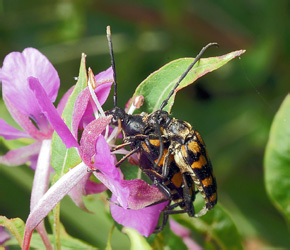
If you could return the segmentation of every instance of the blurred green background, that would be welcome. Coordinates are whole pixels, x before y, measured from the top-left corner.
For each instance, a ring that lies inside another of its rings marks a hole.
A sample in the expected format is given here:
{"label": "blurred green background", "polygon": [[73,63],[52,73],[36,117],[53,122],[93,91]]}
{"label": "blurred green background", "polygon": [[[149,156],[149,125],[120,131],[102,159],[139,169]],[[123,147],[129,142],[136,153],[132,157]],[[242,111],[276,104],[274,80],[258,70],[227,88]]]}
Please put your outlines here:
{"label": "blurred green background", "polygon": [[[210,42],[218,42],[221,48],[208,50],[204,57],[221,55],[235,50],[246,49],[246,53],[217,71],[207,75],[194,84],[179,92],[171,114],[179,119],[188,121],[201,133],[208,147],[218,183],[219,201],[229,211],[241,234],[246,249],[260,249],[267,246],[286,247],[288,234],[286,222],[270,201],[265,191],[263,175],[263,156],[273,116],[289,90],[289,53],[290,47],[289,30],[289,3],[285,0],[244,1],[206,0],[200,1],[146,0],[138,1],[126,0],[72,1],[0,0],[0,65],[6,55],[13,51],[21,51],[27,47],[35,47],[48,57],[58,71],[61,81],[60,97],[73,84],[78,73],[81,52],[87,53],[87,66],[91,67],[95,74],[110,67],[110,61],[105,30],[107,25],[111,25],[115,54],[118,83],[118,96],[119,106],[124,106],[128,99],[132,96],[137,85],[151,73],[172,60],[183,57],[194,57],[204,45]],[[29,201],[33,172],[27,167],[18,167],[10,168],[0,165],[0,214],[10,218],[19,217],[26,221],[29,211]],[[82,212],[67,197],[62,206],[62,219],[69,234],[102,248],[105,246],[112,223],[110,218],[98,217],[98,212],[93,216]],[[112,241],[113,247],[126,249],[129,245],[128,238],[115,230]],[[88,197],[88,203],[95,209],[103,210],[103,203]],[[0,114],[1,118],[9,119],[1,100]],[[111,97],[104,108],[109,109],[113,106]],[[6,148],[2,145],[1,154],[5,153]]]}

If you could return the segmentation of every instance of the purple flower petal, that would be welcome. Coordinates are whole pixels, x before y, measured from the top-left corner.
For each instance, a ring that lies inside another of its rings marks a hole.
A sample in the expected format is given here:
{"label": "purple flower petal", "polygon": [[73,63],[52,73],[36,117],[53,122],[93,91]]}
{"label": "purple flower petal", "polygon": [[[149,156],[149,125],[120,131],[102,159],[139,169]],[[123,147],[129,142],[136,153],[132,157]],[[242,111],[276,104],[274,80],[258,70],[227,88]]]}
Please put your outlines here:
{"label": "purple flower petal", "polygon": [[155,186],[151,186],[144,181],[138,179],[129,181],[123,180],[121,175],[120,170],[115,167],[115,158],[111,155],[110,148],[106,141],[102,135],[101,135],[96,139],[96,143],[94,168],[95,168],[102,172],[94,172],[95,176],[115,195],[117,201],[123,208],[140,209],[159,201],[166,198]]}
{"label": "purple flower petal", "polygon": [[[30,162],[30,168],[35,171],[37,166],[38,154],[34,154],[36,155],[31,156],[29,160]],[[53,170],[51,166],[51,168],[51,173]]]}
{"label": "purple flower petal", "polygon": [[109,82],[113,82],[113,72],[112,67],[110,67],[106,70],[101,72],[95,76],[95,81],[96,79],[97,84],[100,83]]}
{"label": "purple flower petal", "polygon": [[91,173],[86,172],[88,173],[72,188],[72,189],[69,193],[70,198],[71,198],[76,205],[83,210],[87,212],[90,212],[86,207],[83,201],[82,196],[86,194],[86,189],[85,191],[86,184],[91,174]]}
{"label": "purple flower petal", "polygon": [[141,209],[161,200],[166,200],[166,198],[163,193],[159,191],[159,190],[156,186],[152,185],[150,185],[144,181],[140,179],[136,179],[128,181],[124,180],[122,182],[122,187],[126,187],[130,190],[130,194],[128,198],[128,204],[130,209]]}
{"label": "purple flower petal", "polygon": [[109,81],[111,82],[107,82],[100,84],[102,85],[98,85],[94,92],[95,92],[99,101],[100,105],[103,105],[107,99],[109,95],[113,81]]}
{"label": "purple flower petal", "polygon": [[76,205],[83,210],[87,212],[91,212],[86,207],[83,201],[83,196],[87,196],[89,194],[93,194],[102,192],[108,189],[101,183],[96,183],[92,181],[89,180],[91,173],[87,173],[72,189],[69,193],[70,198],[71,198]]}
{"label": "purple flower petal", "polygon": [[99,193],[103,192],[107,190],[107,187],[102,183],[97,183],[93,181],[89,180],[86,182],[85,191],[86,191],[84,195],[87,195]]}
{"label": "purple flower petal", "polygon": [[175,220],[170,218],[169,223],[170,221],[170,227],[173,232],[178,236],[183,237],[181,238],[187,237],[191,236],[189,235],[191,234],[189,229],[183,226],[177,222]]}
{"label": "purple flower petal", "polygon": [[[122,225],[126,227],[130,227],[135,229],[142,235],[147,237],[153,233],[156,226],[158,222],[160,214],[166,206],[167,206],[168,202],[164,202],[156,205],[151,206],[136,210],[130,209],[125,209],[113,203],[110,204],[111,210],[111,214],[115,221]],[[117,198],[113,194],[111,200],[113,202],[117,202]]]}
{"label": "purple flower petal", "polygon": [[171,219],[169,220],[170,224],[170,227],[173,232],[178,236],[182,238],[185,244],[189,250],[199,250],[204,249],[200,246],[192,239],[190,230],[187,228],[176,222],[175,220]]}
{"label": "purple flower petal", "polygon": [[100,104],[103,105],[107,99],[109,94],[114,80],[113,79],[113,72],[111,67],[107,69],[108,70],[102,72],[95,76],[96,84],[96,88],[94,92],[96,93],[98,99]]}
{"label": "purple flower petal", "polygon": [[21,138],[31,138],[28,134],[13,127],[8,124],[2,119],[0,117],[0,136],[4,137],[4,139],[9,140],[11,140]]}
{"label": "purple flower petal", "polygon": [[0,226],[0,246],[2,246],[6,241],[10,239],[10,234],[6,231],[4,227]]}
{"label": "purple flower petal", "polygon": [[115,158],[111,154],[109,146],[106,141],[101,134],[96,140],[95,157],[94,167],[103,173],[94,172],[94,175],[109,189],[116,195],[118,202],[122,207],[127,208],[128,206],[128,200],[130,192],[129,188],[127,186],[123,186],[122,181],[122,177],[119,169],[115,168]]}
{"label": "purple flower petal", "polygon": [[[166,201],[156,205],[150,206],[151,204],[159,201],[165,199],[164,195],[154,186],[151,186],[144,181],[139,179],[129,181],[123,180],[117,178],[113,179],[111,173],[104,175],[104,179],[99,172],[94,174],[111,190],[113,194],[111,200],[113,202],[115,202],[120,205],[111,204],[111,212],[113,217],[118,223],[123,225],[123,226],[135,228],[141,234],[145,236],[152,234],[158,222],[159,217],[161,212],[167,205],[170,201]],[[108,165],[103,164],[103,168],[107,169]],[[128,205],[126,208],[124,204]],[[129,207],[131,209],[125,209]]]}
{"label": "purple flower petal", "polygon": [[86,127],[82,135],[82,137],[80,141],[80,146],[79,151],[81,159],[82,159],[87,166],[92,167],[92,158],[95,154],[96,153],[95,148],[96,141],[99,135],[104,131],[106,127],[110,122],[112,117],[110,116],[106,116],[108,117],[102,117],[98,119],[93,121],[87,126]]}
{"label": "purple flower petal", "polygon": [[67,193],[87,174],[87,166],[82,163],[72,169],[59,179],[44,195],[39,201],[34,208],[30,213],[26,222],[24,237],[23,244],[23,249],[29,249],[29,246],[32,234],[33,231],[36,227],[48,214]]}
{"label": "purple flower petal", "polygon": [[97,179],[99,179],[114,195],[115,193],[117,201],[119,205],[125,208],[128,208],[128,200],[130,193],[130,189],[129,191],[128,187],[123,187],[122,184],[121,174],[119,170],[117,169],[113,170],[112,165],[113,166],[115,167],[115,165],[108,164],[104,166],[108,166],[113,171],[110,171],[112,172],[105,175],[101,173],[97,172],[93,172]]}
{"label": "purple flower petal", "polygon": [[66,125],[59,115],[56,109],[51,102],[46,94],[46,93],[37,78],[31,77],[28,79],[30,88],[34,91],[35,96],[37,99],[38,103],[41,108],[43,113],[44,113],[51,124],[64,143],[68,148],[71,147],[77,147],[79,146],[76,140],[73,136],[71,132]]}
{"label": "purple flower petal", "polygon": [[[76,137],[79,128],[81,129],[91,122],[94,118],[93,113],[93,109],[90,100],[91,95],[87,86],[78,96],[74,108],[73,116],[72,121],[72,131],[74,136]],[[97,83],[96,89],[94,91],[98,99],[100,105],[103,105],[107,99],[110,92],[111,86],[113,82],[113,74],[111,66],[110,68],[102,72],[95,76]]]}
{"label": "purple flower petal", "polygon": [[112,67],[110,67],[105,71],[101,72],[95,76],[96,84],[95,93],[97,97],[100,104],[101,105],[103,105],[107,99],[111,89],[111,85],[112,85],[114,80],[113,77],[113,72]]}
{"label": "purple flower petal", "polygon": [[[74,108],[72,120],[72,131],[74,136],[78,135],[78,130],[83,128],[95,119],[94,115],[93,114],[93,108],[92,108],[90,100],[91,100],[91,95],[89,91],[88,87],[87,87],[79,94],[75,103]],[[103,105],[103,104],[107,98],[107,96],[105,96],[101,93],[99,95],[97,91],[97,96],[103,101],[99,104]],[[102,84],[99,89],[103,88],[110,89],[110,88],[105,87],[104,88]],[[108,86],[111,86],[111,82],[110,85]]]}
{"label": "purple flower petal", "polygon": [[[158,222],[159,216],[161,212],[169,202],[166,201],[157,205],[145,207],[155,202],[165,199],[164,195],[154,186],[151,186],[142,180],[135,180],[129,181],[123,180],[119,171],[115,166],[115,159],[111,154],[109,146],[102,135],[97,138],[96,145],[94,167],[102,172],[94,172],[95,175],[113,193],[112,198],[112,202],[115,202],[120,205],[111,204],[111,212],[113,217],[118,223],[128,227],[132,227],[139,231],[141,235],[148,236],[152,234]],[[137,209],[126,209],[129,207]]]}
{"label": "purple flower petal", "polygon": [[6,56],[3,62],[3,66],[0,72],[0,79],[2,80],[3,90],[3,95],[10,99],[14,106],[24,113],[29,114],[33,114],[32,108],[33,110],[36,104],[34,96],[28,85],[27,78],[31,76],[38,78],[45,90],[51,102],[54,102],[56,98],[60,83],[59,77],[57,72],[53,66],[46,57],[37,50],[33,48],[26,48],[22,53],[18,52],[12,52]]}
{"label": "purple flower petal", "polygon": [[183,238],[183,240],[188,249],[189,250],[203,250],[204,248],[199,245],[198,244],[198,243],[194,241],[191,237],[187,237]]}
{"label": "purple flower petal", "polygon": [[97,118],[95,117],[94,113],[94,110],[92,104],[91,98],[90,97],[90,101],[89,101],[86,109],[78,125],[78,130],[82,130],[90,123]]}
{"label": "purple flower petal", "polygon": [[110,148],[103,135],[100,135],[96,138],[95,143],[95,154],[94,167],[99,170],[104,174],[109,175],[114,178],[122,180],[121,179],[120,173],[119,171],[115,171],[116,167],[115,166],[115,159],[111,154]]}
{"label": "purple flower petal", "polygon": [[[3,98],[6,104],[7,108],[14,119],[31,137],[37,140],[40,140],[47,139],[51,138],[53,131],[52,127],[49,124],[46,118],[43,114],[39,108],[39,112],[38,116],[37,114],[38,120],[36,120],[35,116],[29,115],[23,113],[11,103],[9,99],[5,96],[3,96]],[[32,119],[35,123],[34,125],[32,121]]]}
{"label": "purple flower petal", "polygon": [[[82,120],[87,109],[90,98],[90,93],[88,87],[87,87],[78,95],[75,103],[72,118],[72,132],[75,137],[76,138],[77,138],[79,126],[80,126],[81,120]],[[93,115],[91,111],[91,117],[93,120]]]}
{"label": "purple flower petal", "polygon": [[41,143],[37,142],[30,145],[24,147],[18,148],[20,149],[11,150],[3,156],[0,156],[0,163],[9,166],[16,166],[24,164],[29,161],[30,161],[31,157],[32,157],[38,154],[40,149]]}
{"label": "purple flower petal", "polygon": [[[42,113],[35,97],[28,84],[28,78],[32,76],[38,78],[42,83],[46,93],[50,101],[54,103],[59,87],[59,78],[57,72],[45,56],[41,54],[38,50],[31,48],[26,48],[23,53],[15,52],[11,53],[4,58],[3,66],[0,73],[0,79],[2,80],[3,90],[3,97],[7,107],[13,117],[20,125],[25,130],[32,136],[37,139],[40,137],[39,132],[45,135],[46,140],[53,133],[46,118]],[[36,125],[38,131],[33,133],[33,123],[29,124],[23,117],[21,118],[17,117],[20,114],[33,121]]]}

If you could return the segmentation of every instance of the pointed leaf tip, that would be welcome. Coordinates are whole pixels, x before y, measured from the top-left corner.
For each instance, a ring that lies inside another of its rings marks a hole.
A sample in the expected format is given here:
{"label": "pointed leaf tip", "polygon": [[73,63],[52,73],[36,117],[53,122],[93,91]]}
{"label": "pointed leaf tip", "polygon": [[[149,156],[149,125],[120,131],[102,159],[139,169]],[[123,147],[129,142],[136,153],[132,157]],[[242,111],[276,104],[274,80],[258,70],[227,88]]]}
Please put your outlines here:
{"label": "pointed leaf tip", "polygon": [[[159,109],[162,103],[168,96],[170,92],[178,81],[182,74],[187,70],[189,66],[194,60],[194,58],[182,58],[173,61],[165,65],[158,70],[149,75],[141,84],[137,87],[133,97],[142,95],[145,99],[144,103],[139,112],[145,112],[150,113],[155,111]],[[217,69],[221,67],[236,57],[242,55],[247,50],[239,50],[221,56],[206,58],[201,58],[189,72],[183,80],[163,110],[170,111],[173,105],[176,92],[181,89],[191,84],[204,75]]]}

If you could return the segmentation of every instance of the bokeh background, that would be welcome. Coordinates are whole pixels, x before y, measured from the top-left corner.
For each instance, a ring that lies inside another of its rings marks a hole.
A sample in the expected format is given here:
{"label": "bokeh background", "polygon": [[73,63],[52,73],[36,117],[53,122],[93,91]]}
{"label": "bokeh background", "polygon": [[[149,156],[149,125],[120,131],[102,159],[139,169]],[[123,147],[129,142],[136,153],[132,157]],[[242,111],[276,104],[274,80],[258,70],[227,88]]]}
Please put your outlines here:
{"label": "bokeh background", "polygon": [[[107,25],[111,25],[113,35],[118,83],[118,100],[120,106],[124,106],[128,99],[132,96],[137,85],[151,73],[172,60],[183,57],[194,57],[204,45],[210,42],[219,42],[220,48],[207,50],[205,57],[221,55],[235,50],[246,49],[247,52],[220,69],[205,76],[196,83],[179,92],[172,111],[173,116],[179,119],[188,121],[201,133],[208,147],[218,183],[219,193],[219,202],[230,212],[242,237],[245,249],[260,249],[264,247],[286,247],[289,237],[286,222],[270,201],[265,190],[263,171],[263,157],[271,123],[275,113],[289,90],[289,3],[285,0],[242,1],[208,0],[199,1],[149,0],[136,1],[128,0],[87,1],[51,0],[0,0],[0,65],[6,55],[13,51],[21,51],[27,47],[35,47],[48,57],[58,71],[61,81],[60,97],[73,84],[78,73],[81,52],[87,53],[87,64],[96,73],[110,67],[110,60],[105,31]],[[105,246],[112,223],[111,219],[103,216],[103,197],[99,195],[98,199],[90,198],[96,214],[92,215],[82,212],[67,197],[62,204],[61,218],[69,233],[101,248]],[[25,221],[29,213],[29,202],[33,173],[27,166],[13,167],[0,166],[0,214],[10,218],[19,217]],[[121,249],[127,249],[130,243],[126,236],[114,230],[112,245]],[[0,116],[10,120],[1,99]],[[1,143],[1,154],[6,152],[8,146]],[[111,99],[106,104],[104,109],[109,109],[113,106]]]}

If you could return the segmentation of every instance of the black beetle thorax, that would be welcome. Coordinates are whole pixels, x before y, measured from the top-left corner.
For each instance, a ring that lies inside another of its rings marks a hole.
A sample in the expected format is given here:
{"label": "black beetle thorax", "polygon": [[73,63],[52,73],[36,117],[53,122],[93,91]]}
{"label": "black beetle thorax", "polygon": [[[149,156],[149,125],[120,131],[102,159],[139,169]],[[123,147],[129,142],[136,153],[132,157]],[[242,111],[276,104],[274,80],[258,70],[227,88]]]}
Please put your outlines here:
{"label": "black beetle thorax", "polygon": [[138,115],[130,115],[126,114],[125,120],[124,118],[122,122],[121,120],[122,128],[126,136],[133,136],[139,134],[144,134],[144,132],[146,125],[144,121],[143,120],[142,116]]}
{"label": "black beetle thorax", "polygon": [[190,124],[184,121],[178,120],[174,118],[173,118],[168,126],[163,127],[163,133],[171,138],[179,137],[185,140],[192,130],[192,128]]}

